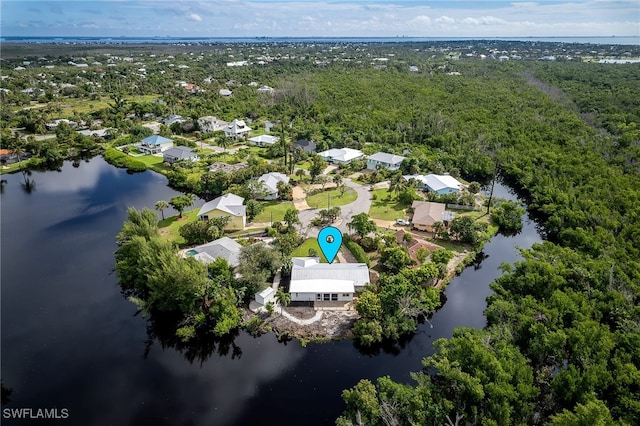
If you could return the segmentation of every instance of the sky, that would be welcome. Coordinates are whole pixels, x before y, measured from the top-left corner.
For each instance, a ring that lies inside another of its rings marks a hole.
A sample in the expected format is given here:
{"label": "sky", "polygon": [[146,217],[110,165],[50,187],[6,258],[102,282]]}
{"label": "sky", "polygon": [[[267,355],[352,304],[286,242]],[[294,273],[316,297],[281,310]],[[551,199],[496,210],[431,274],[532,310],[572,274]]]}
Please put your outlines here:
{"label": "sky", "polygon": [[393,37],[397,36],[418,37],[503,37],[640,36],[640,0],[551,0],[529,1],[388,0],[382,1],[331,0],[319,1],[293,0],[213,0],[191,1],[156,0],[37,1],[33,0],[0,0],[0,36],[52,36],[167,37]]}

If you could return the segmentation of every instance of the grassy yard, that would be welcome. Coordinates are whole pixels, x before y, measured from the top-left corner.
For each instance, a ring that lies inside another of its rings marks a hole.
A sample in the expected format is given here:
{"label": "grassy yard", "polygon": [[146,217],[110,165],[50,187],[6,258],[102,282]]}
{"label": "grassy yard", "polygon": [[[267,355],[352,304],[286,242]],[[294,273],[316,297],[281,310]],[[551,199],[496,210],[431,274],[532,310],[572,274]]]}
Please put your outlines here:
{"label": "grassy yard", "polygon": [[291,201],[284,202],[277,200],[273,200],[271,201],[266,201],[262,203],[265,208],[254,220],[254,222],[270,222],[271,220],[276,221],[282,221],[287,210],[295,207]]}
{"label": "grassy yard", "polygon": [[328,263],[326,257],[322,253],[319,246],[316,238],[310,238],[306,240],[302,244],[292,252],[292,257],[305,257],[309,256],[309,249],[314,249],[319,257],[322,263]]}
{"label": "grassy yard", "polygon": [[171,216],[167,216],[167,212],[165,210],[165,219],[159,221],[158,225],[159,231],[162,237],[168,240],[175,241],[178,245],[183,245],[185,241],[179,233],[179,228],[187,223],[193,222],[199,219],[197,215],[199,208],[198,208],[184,212],[184,216],[178,220],[177,214]]}
{"label": "grassy yard", "polygon": [[343,195],[339,189],[333,188],[307,197],[306,200],[308,205],[312,208],[327,208],[328,200],[330,207],[342,206],[351,203],[357,199],[357,194],[352,188],[346,188],[346,189]]}
{"label": "grassy yard", "polygon": [[30,160],[28,159],[20,162],[17,162],[9,165],[3,166],[2,166],[0,170],[0,174],[9,173],[11,173],[20,170],[21,166],[25,164],[25,167]]}
{"label": "grassy yard", "polygon": [[387,189],[381,189],[373,191],[374,198],[369,213],[371,218],[394,221],[401,218],[408,219],[405,209],[410,206],[403,205],[393,198],[389,201],[384,201],[388,198],[389,194]]}
{"label": "grassy yard", "polygon": [[135,160],[143,162],[147,167],[160,173],[166,172],[171,169],[171,168],[164,165],[162,157],[151,155],[143,155],[145,156],[140,156],[132,157],[136,159]]}

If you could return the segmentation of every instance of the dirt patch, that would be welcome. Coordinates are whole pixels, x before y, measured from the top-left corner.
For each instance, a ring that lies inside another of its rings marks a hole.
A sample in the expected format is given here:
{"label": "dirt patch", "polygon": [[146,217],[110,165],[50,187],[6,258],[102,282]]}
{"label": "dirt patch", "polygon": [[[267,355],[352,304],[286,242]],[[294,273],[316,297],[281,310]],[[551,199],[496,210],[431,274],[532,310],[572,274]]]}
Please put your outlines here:
{"label": "dirt patch", "polygon": [[168,228],[160,228],[158,231],[159,235],[164,236],[164,235],[168,235],[170,232]]}
{"label": "dirt patch", "polygon": [[[352,329],[359,316],[355,310],[341,311],[323,311],[321,319],[308,325],[301,325],[294,322],[281,315],[280,315],[278,308],[270,317],[265,314],[259,314],[264,321],[263,330],[271,330],[277,335],[288,335],[303,340],[337,340],[350,338],[352,335]],[[300,319],[307,319],[313,317],[316,312],[313,308],[294,307],[285,309],[289,314],[294,315]],[[249,312],[251,316],[257,315]]]}

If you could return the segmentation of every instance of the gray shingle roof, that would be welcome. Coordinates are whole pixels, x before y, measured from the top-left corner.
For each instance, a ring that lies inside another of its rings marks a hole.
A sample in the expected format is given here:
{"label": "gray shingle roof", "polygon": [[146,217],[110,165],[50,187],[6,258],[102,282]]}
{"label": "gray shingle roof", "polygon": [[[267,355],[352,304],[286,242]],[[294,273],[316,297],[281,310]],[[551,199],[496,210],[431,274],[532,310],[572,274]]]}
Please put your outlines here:
{"label": "gray shingle roof", "polygon": [[240,251],[242,246],[234,240],[228,237],[223,237],[209,243],[195,247],[193,250],[199,252],[194,257],[204,263],[209,263],[218,258],[224,258],[230,266],[237,266],[239,263],[239,259]]}

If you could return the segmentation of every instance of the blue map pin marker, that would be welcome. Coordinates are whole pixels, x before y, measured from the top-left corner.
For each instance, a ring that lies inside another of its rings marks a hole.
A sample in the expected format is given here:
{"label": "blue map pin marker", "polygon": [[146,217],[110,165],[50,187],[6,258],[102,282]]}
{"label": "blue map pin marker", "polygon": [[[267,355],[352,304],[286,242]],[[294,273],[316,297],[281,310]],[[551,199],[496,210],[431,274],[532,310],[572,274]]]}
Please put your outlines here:
{"label": "blue map pin marker", "polygon": [[322,252],[326,258],[329,263],[333,262],[341,246],[342,242],[342,234],[340,230],[331,226],[329,226],[322,229],[319,233],[317,239],[319,245]]}

